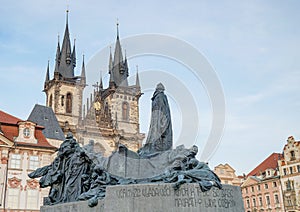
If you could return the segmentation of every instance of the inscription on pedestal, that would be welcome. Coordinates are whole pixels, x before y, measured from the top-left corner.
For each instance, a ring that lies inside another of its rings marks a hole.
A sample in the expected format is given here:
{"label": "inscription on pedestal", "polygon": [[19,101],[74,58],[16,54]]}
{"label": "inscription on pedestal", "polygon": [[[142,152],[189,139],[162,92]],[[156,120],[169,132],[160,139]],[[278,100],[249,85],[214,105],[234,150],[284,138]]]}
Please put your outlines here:
{"label": "inscription on pedestal", "polygon": [[[109,187],[107,193],[106,201],[114,200],[114,201],[118,202],[118,208],[127,208],[123,211],[154,211],[158,212],[163,211],[176,211],[181,212],[186,211],[191,212],[189,211],[224,212],[239,212],[243,211],[243,203],[240,188],[235,186],[224,185],[223,189],[213,188],[210,191],[202,192],[198,184],[184,184],[177,191],[171,186],[174,184],[148,184],[146,185],[137,185],[117,186]],[[114,205],[107,204],[106,211],[117,211]]]}
{"label": "inscription on pedestal", "polygon": [[152,197],[175,197],[173,207],[180,208],[191,207],[198,208],[196,207],[207,208],[224,208],[228,209],[236,207],[236,200],[234,196],[234,188],[225,188],[221,190],[214,187],[210,192],[202,192],[199,186],[197,187],[187,187],[183,186],[177,190],[174,189],[168,185],[158,185],[156,186],[146,187],[142,188],[136,187],[128,187],[116,189],[115,194],[118,199],[137,198],[141,197],[149,199],[150,202]]}

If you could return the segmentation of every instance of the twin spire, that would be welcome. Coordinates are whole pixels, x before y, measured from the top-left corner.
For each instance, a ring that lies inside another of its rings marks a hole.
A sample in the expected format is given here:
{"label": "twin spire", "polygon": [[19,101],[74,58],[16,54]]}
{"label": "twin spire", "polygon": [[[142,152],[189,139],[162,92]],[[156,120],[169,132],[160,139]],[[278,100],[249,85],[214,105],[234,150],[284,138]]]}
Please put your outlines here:
{"label": "twin spire", "polygon": [[73,50],[71,49],[71,45],[69,29],[68,24],[68,15],[69,11],[67,9],[66,16],[66,25],[61,50],[60,47],[59,38],[58,41],[56,56],[56,59],[55,72],[57,72],[63,76],[65,78],[73,78],[74,76],[74,69],[76,66],[76,55],[75,40],[74,38]]}
{"label": "twin spire", "polygon": [[[86,85],[86,78],[84,61],[84,57],[83,55],[82,71],[80,76],[75,76],[74,73],[74,69],[76,66],[76,51],[75,42],[76,40],[74,38],[73,48],[71,48],[70,33],[69,34],[68,18],[69,12],[67,9],[66,14],[66,23],[62,46],[60,46],[60,38],[58,35],[58,42],[57,44],[56,55],[54,73],[58,74],[62,78],[67,81],[73,81],[77,78],[80,78],[80,81],[82,85]],[[48,63],[46,76],[45,83],[46,83],[50,80],[49,71],[49,60]]]}
{"label": "twin spire", "polygon": [[[75,40],[74,38],[73,49],[71,49],[70,32],[69,34],[68,18],[69,12],[67,9],[66,14],[66,25],[62,45],[60,48],[60,39],[58,35],[58,40],[56,53],[55,66],[54,73],[58,73],[66,80],[70,79],[71,80],[78,77],[74,76],[74,69],[76,66],[76,55]],[[110,76],[109,85],[118,87],[119,86],[128,86],[128,80],[129,72],[126,54],[126,51],[124,59],[123,56],[122,49],[119,36],[119,23],[117,23],[117,35],[114,54],[114,58],[112,55],[112,52],[110,48],[109,63],[109,68],[108,66]],[[85,71],[84,54],[83,57],[81,76],[80,74],[79,78],[81,79],[81,83],[85,85],[86,83],[86,75]],[[49,60],[48,63],[46,76],[45,83],[50,80],[49,71]],[[139,77],[137,71],[136,82],[136,86],[140,87]]]}
{"label": "twin spire", "polygon": [[125,53],[125,58],[123,58],[122,48],[120,43],[119,34],[119,25],[117,22],[117,35],[116,42],[115,46],[114,57],[112,57],[112,53],[110,49],[109,64],[110,84],[110,85],[121,86],[128,86],[128,81],[127,79],[129,75],[129,71],[128,67],[126,54]]}

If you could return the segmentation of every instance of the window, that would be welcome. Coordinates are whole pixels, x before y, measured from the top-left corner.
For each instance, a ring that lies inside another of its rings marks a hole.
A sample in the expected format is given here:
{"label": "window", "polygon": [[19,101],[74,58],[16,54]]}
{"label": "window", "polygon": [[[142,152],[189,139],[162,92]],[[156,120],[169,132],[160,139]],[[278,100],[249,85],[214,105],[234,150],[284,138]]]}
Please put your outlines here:
{"label": "window", "polygon": [[276,205],[277,204],[279,203],[279,199],[278,194],[275,194],[274,197]]}
{"label": "window", "polygon": [[265,189],[268,189],[268,184],[263,185],[265,186]]}
{"label": "window", "polygon": [[30,129],[27,127],[23,129],[23,134],[25,138],[28,138],[30,135]]}
{"label": "window", "polygon": [[297,170],[299,174],[300,171],[300,165],[297,165]]}
{"label": "window", "polygon": [[253,207],[256,207],[256,200],[257,199],[253,198]]}
{"label": "window", "polygon": [[262,197],[259,197],[259,206],[263,206],[263,204]]}
{"label": "window", "polygon": [[28,189],[27,192],[27,209],[37,209],[35,210],[39,209],[38,200],[39,202],[38,194],[38,190],[36,190]]}
{"label": "window", "polygon": [[127,102],[123,102],[122,107],[122,116],[123,120],[128,120],[129,118],[129,106]]}
{"label": "window", "polygon": [[15,188],[8,188],[7,199],[7,207],[11,209],[18,209],[19,205],[19,194],[20,190]]}
{"label": "window", "polygon": [[247,208],[250,208],[250,203],[249,199],[247,199],[246,204],[247,204]]}
{"label": "window", "polygon": [[29,159],[29,169],[32,170],[37,170],[35,169],[39,168],[39,160],[38,156],[30,156]]}
{"label": "window", "polygon": [[251,190],[253,193],[254,191],[254,187],[252,185]]}
{"label": "window", "polygon": [[286,168],[283,169],[284,175],[288,175],[287,174]]}
{"label": "window", "polygon": [[293,174],[293,167],[289,167],[290,173],[291,174]]}
{"label": "window", "polygon": [[266,202],[269,207],[270,204],[270,197],[268,196],[266,196]]}
{"label": "window", "polygon": [[64,95],[62,95],[61,98],[61,106],[64,106]]}
{"label": "window", "polygon": [[52,98],[53,100],[52,93],[49,98],[49,107],[52,107],[52,100],[53,102]]}
{"label": "window", "polygon": [[72,94],[70,93],[69,92],[66,96],[66,113],[72,113]]}
{"label": "window", "polygon": [[295,156],[295,152],[293,151],[290,152],[291,158],[291,160],[295,160],[296,159]]}
{"label": "window", "polygon": [[277,182],[273,182],[273,187],[277,187]]}
{"label": "window", "polygon": [[293,203],[290,196],[284,198],[288,199],[287,200],[288,207],[289,206],[293,206]]}
{"label": "window", "polygon": [[17,169],[21,168],[21,155],[17,154],[13,154],[12,153],[11,158],[10,168],[14,168]]}
{"label": "window", "polygon": [[286,186],[287,190],[291,190],[291,185],[289,179],[286,183]]}
{"label": "window", "polygon": [[261,190],[260,185],[257,186],[257,187],[258,192],[259,191]]}
{"label": "window", "polygon": [[245,188],[246,194],[248,193],[248,188]]}

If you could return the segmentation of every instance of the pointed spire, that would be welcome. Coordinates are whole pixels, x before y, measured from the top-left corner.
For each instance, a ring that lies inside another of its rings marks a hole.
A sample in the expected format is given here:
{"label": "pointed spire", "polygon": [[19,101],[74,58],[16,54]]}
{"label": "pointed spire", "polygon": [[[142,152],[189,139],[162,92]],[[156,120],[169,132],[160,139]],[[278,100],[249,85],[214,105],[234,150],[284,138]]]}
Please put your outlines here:
{"label": "pointed spire", "polygon": [[138,65],[136,67],[137,71],[136,69],[136,85],[135,83],[136,87],[140,88],[140,82],[139,78]]}
{"label": "pointed spire", "polygon": [[56,55],[55,64],[55,68],[54,72],[58,72],[60,60],[61,55],[60,54],[60,41],[59,43],[60,38],[58,34],[58,41]]}
{"label": "pointed spire", "polygon": [[113,67],[113,63],[111,50],[111,46],[110,45],[110,50],[109,63],[109,74],[111,74]]}
{"label": "pointed spire", "polygon": [[102,76],[102,72],[100,70],[100,87],[99,85],[100,91],[103,90],[103,85]]}
{"label": "pointed spire", "polygon": [[128,67],[127,58],[127,54],[125,49],[125,59],[124,63],[125,73],[125,78],[126,80],[129,75]]}
{"label": "pointed spire", "polygon": [[117,30],[117,40],[119,37],[119,22],[117,18],[117,24],[116,22]]}
{"label": "pointed spire", "polygon": [[72,53],[72,57],[73,67],[76,67],[76,54],[75,45],[76,39],[74,39],[73,49]]}
{"label": "pointed spire", "polygon": [[86,85],[86,77],[85,66],[84,57],[84,53],[83,55],[82,69],[81,74],[81,83],[82,85]]}
{"label": "pointed spire", "polygon": [[68,16],[69,10],[67,10],[66,13],[66,24],[64,36],[60,54],[60,60],[59,67],[58,71],[63,77],[70,78],[74,77],[74,67],[72,54],[71,50],[71,46],[69,30],[68,25]]}
{"label": "pointed spire", "polygon": [[127,78],[129,75],[127,60],[126,51],[125,52],[125,60],[122,62],[121,67],[120,74],[121,72],[120,80],[121,80],[120,84],[123,86],[128,86],[128,80]]}
{"label": "pointed spire", "polygon": [[118,29],[116,42],[114,56],[113,66],[114,68],[119,67],[120,67],[121,63],[123,60],[122,50],[119,38],[119,31]]}
{"label": "pointed spire", "polygon": [[46,76],[45,83],[49,81],[50,80],[49,69],[49,61],[48,59],[47,71],[46,72]]}

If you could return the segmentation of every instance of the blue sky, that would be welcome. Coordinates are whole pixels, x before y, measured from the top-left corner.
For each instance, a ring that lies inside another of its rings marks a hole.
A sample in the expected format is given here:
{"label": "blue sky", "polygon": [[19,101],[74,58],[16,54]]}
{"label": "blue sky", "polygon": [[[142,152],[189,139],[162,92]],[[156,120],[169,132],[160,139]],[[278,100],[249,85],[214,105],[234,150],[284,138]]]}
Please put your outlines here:
{"label": "blue sky", "polygon": [[[300,140],[300,123],[298,119],[300,112],[300,42],[299,13],[300,5],[298,1],[191,1],[180,2],[160,1],[80,1],[5,1],[1,0],[0,31],[1,66],[0,109],[23,119],[27,118],[35,103],[44,104],[45,96],[42,92],[48,58],[52,72],[53,70],[58,33],[62,38],[64,32],[66,4],[70,6],[69,25],[72,39],[76,38],[77,64],[76,74],[80,74],[81,56],[84,52],[87,63],[103,48],[116,40],[116,20],[119,20],[121,38],[150,33],[167,35],[185,41],[202,53],[214,68],[222,84],[226,102],[226,125],[220,145],[209,161],[211,167],[223,163],[229,163],[239,174],[247,173],[273,152],[281,152],[288,136],[293,135],[296,140]],[[132,77],[135,73],[135,67],[138,63],[141,72],[146,71],[173,69],[172,75],[182,80],[184,85],[189,88],[198,108],[198,117],[200,124],[199,140],[207,138],[212,116],[209,99],[204,88],[194,83],[187,83],[190,77],[182,66],[159,57],[140,57],[129,60]],[[146,132],[148,128],[151,89],[145,89],[141,102],[141,131]],[[175,132],[175,137],[179,135],[181,129],[188,126],[180,126],[180,114],[184,114],[177,105],[177,100],[172,98],[172,91],[169,91]],[[106,73],[106,63],[92,70],[87,70],[88,74],[101,72]],[[130,53],[132,46],[123,46]],[[200,140],[198,144],[201,150],[203,144]]]}

